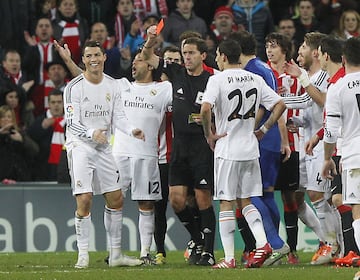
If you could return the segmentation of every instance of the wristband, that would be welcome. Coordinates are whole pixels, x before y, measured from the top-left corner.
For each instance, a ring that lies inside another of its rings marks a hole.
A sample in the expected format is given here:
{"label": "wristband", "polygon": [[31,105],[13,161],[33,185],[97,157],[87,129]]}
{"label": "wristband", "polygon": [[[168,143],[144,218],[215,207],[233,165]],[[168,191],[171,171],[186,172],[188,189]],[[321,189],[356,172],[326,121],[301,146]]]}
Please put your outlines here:
{"label": "wristband", "polygon": [[259,129],[263,134],[266,134],[267,133],[269,129],[265,127],[264,123]]}
{"label": "wristband", "polygon": [[310,80],[308,74],[305,69],[301,69],[301,75],[299,77],[300,84],[305,88],[309,86],[310,84]]}

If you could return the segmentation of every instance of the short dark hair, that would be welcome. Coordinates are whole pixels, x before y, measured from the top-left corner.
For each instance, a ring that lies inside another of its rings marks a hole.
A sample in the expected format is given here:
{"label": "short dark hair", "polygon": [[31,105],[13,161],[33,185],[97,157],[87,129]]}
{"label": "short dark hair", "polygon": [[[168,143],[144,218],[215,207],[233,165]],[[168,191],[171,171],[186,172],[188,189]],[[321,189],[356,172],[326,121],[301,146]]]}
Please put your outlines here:
{"label": "short dark hair", "polygon": [[189,38],[184,41],[184,45],[187,44],[195,45],[197,46],[197,50],[202,54],[203,53],[207,53],[207,47],[206,43],[203,39],[195,38],[197,37],[193,37]]}
{"label": "short dark hair", "polygon": [[167,47],[163,48],[161,52],[163,56],[166,52],[178,52],[181,56],[181,52],[180,48],[176,47],[178,46],[172,45],[168,45],[170,46],[165,46]]}
{"label": "short dark hair", "polygon": [[342,61],[343,50],[344,42],[343,40],[336,38],[332,36],[327,36],[321,40],[320,44],[320,48],[322,53],[327,53],[330,57],[331,61],[335,63],[341,63]]}
{"label": "short dark hair", "polygon": [[230,34],[229,39],[231,39],[235,41],[240,45],[242,52],[242,54],[247,55],[256,55],[257,44],[256,39],[254,35],[246,31],[240,31],[238,32],[234,32]]}
{"label": "short dark hair", "polygon": [[285,55],[286,56],[286,60],[288,61],[291,59],[292,45],[290,39],[286,36],[282,34],[274,32],[269,34],[268,34],[265,39],[265,43],[272,42],[276,42],[280,47],[282,51]]}
{"label": "short dark hair", "polygon": [[50,91],[48,97],[49,101],[50,99],[50,97],[53,96],[63,96],[63,91],[62,91],[58,89],[54,89]]}
{"label": "short dark hair", "polygon": [[356,37],[352,37],[345,41],[344,47],[343,50],[343,54],[348,64],[354,66],[360,66],[360,57],[358,53],[360,48],[360,38]]}
{"label": "short dark hair", "polygon": [[7,57],[8,54],[11,53],[18,54],[20,57],[21,60],[21,56],[19,52],[15,49],[6,49],[3,54],[2,61],[5,61]]}
{"label": "short dark hair", "polygon": [[102,53],[105,54],[105,50],[101,43],[99,41],[89,40],[90,41],[86,41],[83,47],[82,51],[82,55],[84,55],[85,48],[88,47],[99,47]]}
{"label": "short dark hair", "polygon": [[220,54],[225,54],[230,65],[231,64],[239,64],[239,59],[241,52],[241,47],[235,40],[227,39],[229,40],[224,40],[219,44],[218,49]]}

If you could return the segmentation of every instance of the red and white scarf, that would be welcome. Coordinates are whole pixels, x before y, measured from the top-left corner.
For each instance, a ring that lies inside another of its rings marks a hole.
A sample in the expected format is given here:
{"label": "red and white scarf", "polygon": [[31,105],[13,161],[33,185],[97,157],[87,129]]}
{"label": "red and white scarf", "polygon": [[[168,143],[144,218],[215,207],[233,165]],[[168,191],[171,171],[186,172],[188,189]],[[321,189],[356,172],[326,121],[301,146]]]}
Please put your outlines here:
{"label": "red and white scarf", "polygon": [[[65,143],[64,130],[65,123],[65,119],[62,117],[57,117],[52,127],[53,127],[53,133],[51,141],[50,151],[48,161],[48,163],[53,164],[58,164],[60,160],[61,152]],[[52,118],[52,116],[49,110],[47,110],[46,115],[47,118]]]}
{"label": "red and white scarf", "polygon": [[79,28],[79,20],[75,20],[74,22],[67,22],[63,20],[59,22],[59,24],[63,29],[62,36],[64,43],[68,44],[69,48],[71,51],[74,62],[77,64],[80,62],[81,52],[81,47]]}
{"label": "red and white scarf", "polygon": [[125,35],[125,30],[123,22],[123,18],[122,17],[118,12],[115,19],[115,35],[116,45],[119,49],[123,48],[123,44],[124,40],[126,33]]}
{"label": "red and white scarf", "polygon": [[162,18],[166,18],[168,15],[168,10],[166,2],[166,0],[155,0],[155,7],[157,1],[158,11],[154,12],[153,10],[154,10],[151,4],[153,0],[134,0],[134,5],[137,16],[143,19],[147,16],[151,14],[160,14]]}
{"label": "red and white scarf", "polygon": [[37,45],[39,51],[40,57],[40,65],[39,72],[40,70],[39,77],[39,84],[43,84],[46,79],[48,79],[47,71],[46,71],[45,67],[47,63],[52,61],[53,60],[52,53],[52,48],[53,44],[54,43],[50,42],[46,44],[43,44],[39,42]]}
{"label": "red and white scarf", "polygon": [[21,70],[16,74],[12,74],[5,70],[5,74],[6,74],[13,84],[17,85],[19,82],[22,76],[22,72]]}

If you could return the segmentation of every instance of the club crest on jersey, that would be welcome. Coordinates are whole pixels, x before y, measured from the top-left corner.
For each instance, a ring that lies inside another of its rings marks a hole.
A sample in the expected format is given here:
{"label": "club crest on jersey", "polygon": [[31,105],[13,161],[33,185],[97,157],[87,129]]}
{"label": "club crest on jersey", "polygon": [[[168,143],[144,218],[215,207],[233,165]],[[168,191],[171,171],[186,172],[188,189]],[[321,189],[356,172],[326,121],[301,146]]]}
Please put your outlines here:
{"label": "club crest on jersey", "polygon": [[292,87],[294,83],[294,79],[290,77],[287,77],[287,82],[289,87]]}
{"label": "club crest on jersey", "polygon": [[157,95],[157,93],[156,89],[152,89],[150,92],[150,95],[153,96]]}
{"label": "club crest on jersey", "polygon": [[110,93],[106,93],[106,94],[105,98],[108,103],[109,101],[110,103],[111,99]]}

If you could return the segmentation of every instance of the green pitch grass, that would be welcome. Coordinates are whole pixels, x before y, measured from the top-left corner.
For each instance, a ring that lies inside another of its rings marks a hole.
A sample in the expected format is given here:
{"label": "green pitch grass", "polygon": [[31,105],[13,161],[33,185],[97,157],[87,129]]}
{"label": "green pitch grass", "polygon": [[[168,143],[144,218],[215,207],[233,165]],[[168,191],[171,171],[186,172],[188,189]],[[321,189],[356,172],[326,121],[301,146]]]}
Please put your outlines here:
{"label": "green pitch grass", "polygon": [[[271,267],[263,267],[259,269],[246,269],[240,266],[236,269],[226,270],[215,270],[208,267],[189,266],[185,262],[183,256],[183,252],[168,252],[167,263],[161,266],[133,267],[129,268],[125,267],[119,267],[111,268],[107,267],[103,260],[107,253],[105,252],[90,252],[90,266],[88,269],[78,270],[73,267],[76,261],[76,253],[72,252],[63,252],[61,253],[18,253],[0,254],[0,279],[34,279],[41,280],[82,279],[90,280],[125,279],[138,280],[149,279],[160,280],[164,279],[177,280],[200,280],[204,279],[213,280],[239,279],[244,280],[249,279],[254,280],[263,279],[286,280],[308,280],[337,279],[341,280],[352,279],[359,268],[337,268],[331,265],[323,266],[311,266],[309,262],[313,253],[307,253],[299,252],[301,263],[298,265],[290,265],[284,264]],[[217,259],[223,256],[223,252],[216,252]],[[129,255],[135,255],[136,253],[130,251]],[[236,256],[240,255],[239,251]]]}

